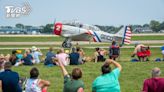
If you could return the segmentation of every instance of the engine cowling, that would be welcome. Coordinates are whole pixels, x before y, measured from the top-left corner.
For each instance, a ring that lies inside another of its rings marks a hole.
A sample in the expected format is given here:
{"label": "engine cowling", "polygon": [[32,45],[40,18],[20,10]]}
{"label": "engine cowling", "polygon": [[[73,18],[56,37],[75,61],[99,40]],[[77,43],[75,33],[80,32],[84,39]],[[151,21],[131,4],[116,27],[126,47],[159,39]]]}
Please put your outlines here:
{"label": "engine cowling", "polygon": [[57,35],[61,35],[62,29],[62,23],[55,23],[54,28],[54,34]]}

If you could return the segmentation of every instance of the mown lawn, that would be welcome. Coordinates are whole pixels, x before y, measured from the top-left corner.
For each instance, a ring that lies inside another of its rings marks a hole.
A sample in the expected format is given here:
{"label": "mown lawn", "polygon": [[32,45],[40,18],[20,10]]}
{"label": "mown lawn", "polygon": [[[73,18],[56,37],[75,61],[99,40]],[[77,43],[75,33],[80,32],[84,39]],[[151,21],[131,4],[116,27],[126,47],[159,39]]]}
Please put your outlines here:
{"label": "mown lawn", "polygon": [[[162,71],[164,71],[164,66],[163,68],[164,62],[154,62],[154,59],[161,56],[160,48],[151,48],[152,55],[149,62],[130,62],[131,59],[130,54],[131,54],[133,49],[121,49],[121,55],[118,61],[122,66],[123,67],[123,71],[121,73],[120,79],[121,91],[124,92],[140,92],[142,88],[143,82],[143,81],[145,78],[149,78],[151,76],[150,72],[153,67],[157,67],[161,68]],[[45,67],[42,62],[41,64],[37,65],[33,65],[36,67],[40,70],[40,78],[48,80],[51,82],[51,86],[49,88],[48,92],[62,92],[63,86],[63,78],[59,67],[55,66],[56,67]],[[71,73],[71,70],[75,67],[80,67],[83,71],[83,76],[82,80],[84,81],[85,85],[85,92],[91,92],[91,86],[94,79],[101,74],[100,69],[100,68],[103,63],[98,63],[88,62],[83,65],[75,66],[69,66],[65,67],[68,69],[69,73]],[[33,67],[25,66],[21,66],[17,67],[13,67],[13,70],[18,72],[19,73],[21,77],[29,77],[29,70]],[[84,52],[85,50],[87,56],[93,56],[94,49],[84,49]],[[0,53],[2,53],[6,54],[11,52],[11,50],[0,50]],[[48,50],[42,50],[44,54],[44,56],[47,51]],[[162,73],[163,78],[164,77],[164,73]],[[56,50],[55,51],[56,53]]]}
{"label": "mown lawn", "polygon": [[[0,42],[51,42],[58,41],[62,41],[65,39],[61,37],[55,37],[57,36],[52,37],[54,36],[51,36],[47,37],[49,36],[41,37],[26,37],[20,36],[22,37],[0,37]],[[162,35],[157,35],[155,36],[132,36],[132,41],[137,40],[164,40],[164,36]]]}

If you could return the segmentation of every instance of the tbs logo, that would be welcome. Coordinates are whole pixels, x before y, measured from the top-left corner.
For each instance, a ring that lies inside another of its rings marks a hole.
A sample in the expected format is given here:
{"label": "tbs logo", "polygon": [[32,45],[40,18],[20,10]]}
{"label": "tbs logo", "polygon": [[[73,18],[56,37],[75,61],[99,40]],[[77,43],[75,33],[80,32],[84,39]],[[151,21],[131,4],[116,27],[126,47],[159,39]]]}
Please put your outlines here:
{"label": "tbs logo", "polygon": [[5,6],[6,12],[6,17],[9,18],[17,18],[23,15],[29,15],[29,14],[31,11],[31,5],[30,7],[29,3],[24,3],[22,7],[15,6],[11,5],[9,6]]}

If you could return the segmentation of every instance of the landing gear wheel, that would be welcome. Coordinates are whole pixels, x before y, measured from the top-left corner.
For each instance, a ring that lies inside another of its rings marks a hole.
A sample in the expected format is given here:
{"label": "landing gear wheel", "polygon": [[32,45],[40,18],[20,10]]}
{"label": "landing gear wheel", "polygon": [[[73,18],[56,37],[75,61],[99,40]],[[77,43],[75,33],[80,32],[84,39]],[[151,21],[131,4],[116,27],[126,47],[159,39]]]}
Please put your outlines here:
{"label": "landing gear wheel", "polygon": [[71,43],[67,43],[66,46],[66,48],[71,48],[72,46],[72,44]]}
{"label": "landing gear wheel", "polygon": [[71,48],[73,46],[71,45],[73,44],[64,42],[62,45],[63,48]]}

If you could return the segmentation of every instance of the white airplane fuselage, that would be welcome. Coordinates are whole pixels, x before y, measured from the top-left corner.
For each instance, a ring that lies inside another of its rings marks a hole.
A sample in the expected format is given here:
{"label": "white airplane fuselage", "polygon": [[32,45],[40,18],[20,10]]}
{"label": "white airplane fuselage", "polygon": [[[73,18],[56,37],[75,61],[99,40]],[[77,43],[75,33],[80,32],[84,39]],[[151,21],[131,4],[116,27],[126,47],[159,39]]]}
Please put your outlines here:
{"label": "white airplane fuselage", "polygon": [[[66,37],[70,37],[71,38],[73,36],[80,35],[78,34],[85,33],[91,35],[93,37],[93,41],[96,42],[112,42],[115,38],[114,39],[114,34],[110,34],[106,32],[102,31],[95,31],[89,30],[82,28],[75,27],[71,26],[63,25],[62,29],[63,28],[62,30],[65,30],[61,32],[61,36]],[[78,39],[79,41],[83,41],[83,39]],[[89,42],[89,39],[88,40]]]}
{"label": "white airplane fuselage", "polygon": [[54,26],[54,34],[61,36],[66,38],[62,45],[64,47],[71,47],[71,41],[89,41],[93,40],[95,42],[109,42],[109,43],[113,41],[114,40],[118,42],[124,43],[125,42],[129,44],[131,39],[131,28],[127,26],[123,29],[122,29],[118,32],[116,34],[112,34],[102,31],[98,28],[95,26],[85,25],[81,26],[83,25],[74,26],[76,25],[67,25],[60,23],[56,23]]}

